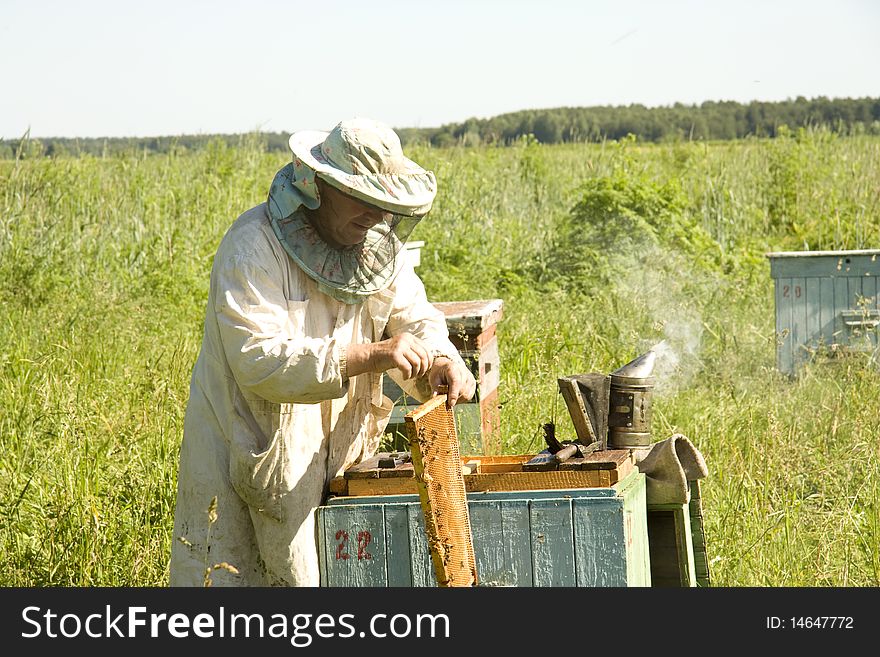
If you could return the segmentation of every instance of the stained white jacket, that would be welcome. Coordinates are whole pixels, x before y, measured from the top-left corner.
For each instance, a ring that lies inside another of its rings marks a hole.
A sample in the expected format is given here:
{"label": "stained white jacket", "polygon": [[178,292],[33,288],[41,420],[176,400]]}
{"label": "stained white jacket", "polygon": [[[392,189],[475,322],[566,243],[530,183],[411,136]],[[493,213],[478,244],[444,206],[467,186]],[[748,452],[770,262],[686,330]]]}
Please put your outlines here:
{"label": "stained white jacket", "polygon": [[[339,368],[340,349],[351,343],[368,343],[409,331],[445,354],[459,358],[449,339],[443,314],[427,301],[423,285],[410,264],[405,265],[390,287],[358,305],[346,305],[320,292],[316,284],[288,257],[271,229],[264,203],[240,216],[222,240],[214,260],[201,351],[193,371],[181,447],[170,571],[170,585],[202,586],[206,569],[224,561],[239,570],[237,575],[222,568],[211,572],[212,585],[319,585],[319,578],[314,511],[321,502],[331,479],[375,452],[394,403],[382,395],[381,374],[363,374],[343,382]],[[425,381],[397,382],[419,400],[431,395]],[[217,497],[216,520],[210,523],[208,509],[213,496]]]}

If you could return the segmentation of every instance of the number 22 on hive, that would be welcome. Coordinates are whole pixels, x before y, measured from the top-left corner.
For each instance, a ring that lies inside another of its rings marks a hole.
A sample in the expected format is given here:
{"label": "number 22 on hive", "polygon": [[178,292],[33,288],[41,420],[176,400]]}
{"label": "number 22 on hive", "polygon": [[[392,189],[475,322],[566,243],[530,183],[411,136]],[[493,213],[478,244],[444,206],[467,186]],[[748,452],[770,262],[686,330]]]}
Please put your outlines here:
{"label": "number 22 on hive", "polygon": [[[348,550],[349,532],[343,529],[339,529],[335,534],[336,544],[335,560],[348,560],[352,556]],[[357,560],[372,559],[372,555],[367,549],[373,537],[369,531],[363,530],[358,532],[356,536],[357,542]]]}

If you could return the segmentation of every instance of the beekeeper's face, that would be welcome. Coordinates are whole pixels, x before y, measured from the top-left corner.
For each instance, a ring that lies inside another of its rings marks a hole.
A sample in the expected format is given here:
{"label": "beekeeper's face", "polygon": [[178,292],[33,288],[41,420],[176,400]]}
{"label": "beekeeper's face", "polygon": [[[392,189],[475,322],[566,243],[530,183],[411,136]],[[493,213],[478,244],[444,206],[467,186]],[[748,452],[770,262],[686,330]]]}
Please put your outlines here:
{"label": "beekeeper's face", "polygon": [[363,202],[336,189],[318,178],[318,188],[321,202],[320,206],[315,212],[315,226],[322,238],[332,246],[339,248],[356,245],[362,242],[371,228],[383,221],[390,222],[393,216],[391,213]]}

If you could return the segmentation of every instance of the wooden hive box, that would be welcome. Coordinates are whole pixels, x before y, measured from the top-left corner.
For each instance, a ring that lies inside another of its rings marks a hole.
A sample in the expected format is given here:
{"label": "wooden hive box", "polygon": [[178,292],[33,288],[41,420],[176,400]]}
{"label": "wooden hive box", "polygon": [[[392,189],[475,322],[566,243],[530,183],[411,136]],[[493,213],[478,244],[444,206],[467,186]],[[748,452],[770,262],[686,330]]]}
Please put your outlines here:
{"label": "wooden hive box", "polygon": [[[496,450],[496,438],[499,430],[498,389],[500,378],[500,363],[496,327],[502,316],[503,301],[499,299],[455,302],[441,302],[432,304],[444,313],[450,338],[477,381],[477,389],[473,400],[455,405],[454,412],[458,435],[464,453],[491,453]],[[390,377],[384,376],[383,393],[396,403],[386,431],[398,437],[394,444],[397,449],[405,449],[404,416],[420,405],[417,401],[408,397]]]}
{"label": "wooden hive box", "polygon": [[[645,476],[632,468],[622,480],[605,487],[568,489],[471,492],[467,495],[478,577],[480,586],[544,587],[549,586],[651,586],[645,498]],[[428,550],[422,510],[417,494],[334,497],[317,510],[318,544],[322,586],[338,587],[437,586]]]}
{"label": "wooden hive box", "polygon": [[824,348],[833,353],[877,350],[880,313],[878,309],[878,278],[880,274],[880,250],[854,250],[848,251],[782,252],[769,253],[771,276],[775,284],[775,303],[777,348],[776,355],[777,369],[791,376],[817,350]]}

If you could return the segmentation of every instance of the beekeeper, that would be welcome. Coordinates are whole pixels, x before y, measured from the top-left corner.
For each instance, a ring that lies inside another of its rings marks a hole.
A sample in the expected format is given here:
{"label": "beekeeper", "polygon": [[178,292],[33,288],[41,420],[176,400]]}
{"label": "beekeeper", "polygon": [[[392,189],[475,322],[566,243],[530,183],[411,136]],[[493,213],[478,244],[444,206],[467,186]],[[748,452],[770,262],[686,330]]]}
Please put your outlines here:
{"label": "beekeeper", "polygon": [[202,586],[207,576],[213,585],[319,585],[315,516],[332,478],[375,452],[394,403],[382,394],[382,376],[387,371],[410,395],[424,401],[443,384],[448,387],[449,404],[472,397],[476,382],[449,339],[443,314],[428,303],[424,289],[402,247],[413,226],[430,210],[436,191],[435,176],[404,156],[398,137],[391,128],[369,119],[340,122],[331,132],[301,131],[289,138],[294,160],[276,174],[266,202],[242,214],[225,234],[214,258],[201,351],[193,371],[181,447],[170,571],[170,585]]}

